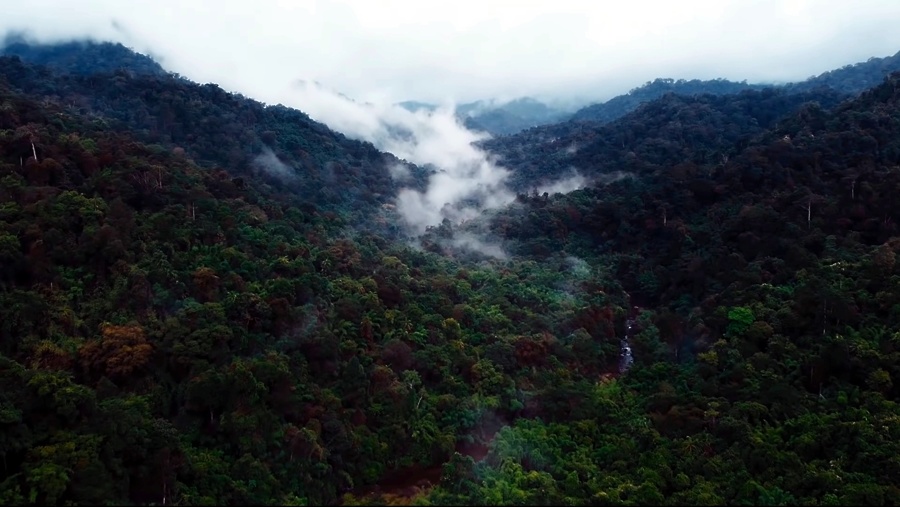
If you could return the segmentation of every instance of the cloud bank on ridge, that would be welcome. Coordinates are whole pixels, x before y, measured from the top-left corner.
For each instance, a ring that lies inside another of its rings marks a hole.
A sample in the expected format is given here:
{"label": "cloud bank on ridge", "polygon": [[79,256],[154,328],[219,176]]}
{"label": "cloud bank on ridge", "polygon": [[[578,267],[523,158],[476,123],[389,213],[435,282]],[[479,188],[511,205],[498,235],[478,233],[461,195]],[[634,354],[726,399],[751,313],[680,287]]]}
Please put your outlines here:
{"label": "cloud bank on ridge", "polygon": [[[490,155],[472,144],[485,138],[485,134],[469,131],[458,122],[453,104],[444,104],[433,111],[420,110],[413,112],[391,103],[358,102],[326,89],[314,82],[297,82],[285,95],[283,103],[302,110],[311,117],[350,137],[371,142],[380,150],[389,152],[401,159],[434,170],[425,191],[421,192],[408,188],[401,190],[397,197],[397,210],[413,233],[422,234],[428,226],[437,226],[445,219],[455,223],[474,218],[484,209],[502,206],[514,200],[515,195],[505,184],[510,172],[498,164]],[[390,172],[395,179],[402,182],[407,172],[404,167],[393,167]]]}

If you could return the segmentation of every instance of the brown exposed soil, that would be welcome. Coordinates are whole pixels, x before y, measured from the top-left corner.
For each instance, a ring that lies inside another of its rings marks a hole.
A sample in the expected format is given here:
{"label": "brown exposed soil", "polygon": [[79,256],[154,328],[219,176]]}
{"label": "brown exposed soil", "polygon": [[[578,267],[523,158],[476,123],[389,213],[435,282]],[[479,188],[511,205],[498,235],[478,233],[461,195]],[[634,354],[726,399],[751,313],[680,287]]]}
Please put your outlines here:
{"label": "brown exposed soil", "polygon": [[[403,505],[407,504],[416,497],[428,491],[439,484],[443,469],[443,464],[426,466],[416,465],[388,473],[375,485],[360,489],[353,493],[354,498],[368,498],[387,505]],[[475,462],[482,461],[488,454],[490,441],[494,439],[492,435],[485,443],[461,443],[457,444],[455,451],[463,455],[472,457]]]}

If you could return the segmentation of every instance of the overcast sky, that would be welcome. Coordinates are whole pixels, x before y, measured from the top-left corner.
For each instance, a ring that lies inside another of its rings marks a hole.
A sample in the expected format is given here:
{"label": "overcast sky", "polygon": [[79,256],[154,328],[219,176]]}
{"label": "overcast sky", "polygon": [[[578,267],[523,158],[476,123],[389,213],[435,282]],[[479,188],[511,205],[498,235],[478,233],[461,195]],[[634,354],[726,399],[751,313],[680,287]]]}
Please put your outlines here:
{"label": "overcast sky", "polygon": [[888,56],[900,50],[900,0],[618,0],[397,0],[3,0],[1,29],[27,30],[42,40],[83,36],[119,41],[140,51],[155,54],[166,68],[199,82],[217,82],[224,88],[269,102],[277,102],[291,82],[310,79],[359,100],[380,102],[412,99],[436,102],[522,96],[608,98],[656,77],[746,79],[750,81],[796,80],[872,56]]}

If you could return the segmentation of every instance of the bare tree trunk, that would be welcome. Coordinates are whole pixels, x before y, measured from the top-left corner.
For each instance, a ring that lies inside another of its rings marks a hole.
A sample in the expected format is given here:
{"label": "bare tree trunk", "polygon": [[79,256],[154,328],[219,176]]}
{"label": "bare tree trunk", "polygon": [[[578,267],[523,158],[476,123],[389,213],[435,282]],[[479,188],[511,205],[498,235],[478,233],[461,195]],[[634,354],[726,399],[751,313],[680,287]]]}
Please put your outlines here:
{"label": "bare tree trunk", "polygon": [[38,158],[36,153],[36,149],[34,144],[35,143],[31,142],[31,146],[33,150],[33,155],[36,162],[38,162]]}
{"label": "bare tree trunk", "polygon": [[812,228],[811,227],[811,209],[812,201],[811,198],[807,206],[808,218],[808,229]]}

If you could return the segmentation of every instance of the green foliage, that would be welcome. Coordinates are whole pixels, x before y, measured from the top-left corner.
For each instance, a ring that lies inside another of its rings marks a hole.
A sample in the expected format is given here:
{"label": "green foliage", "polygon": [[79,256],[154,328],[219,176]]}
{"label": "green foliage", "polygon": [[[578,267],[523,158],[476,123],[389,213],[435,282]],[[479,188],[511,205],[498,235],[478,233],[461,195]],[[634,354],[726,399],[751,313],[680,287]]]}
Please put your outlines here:
{"label": "green foliage", "polygon": [[728,320],[728,325],[726,331],[730,336],[739,336],[744,334],[750,327],[754,323],[755,319],[754,315],[751,309],[746,307],[733,307],[728,310],[727,316]]}

